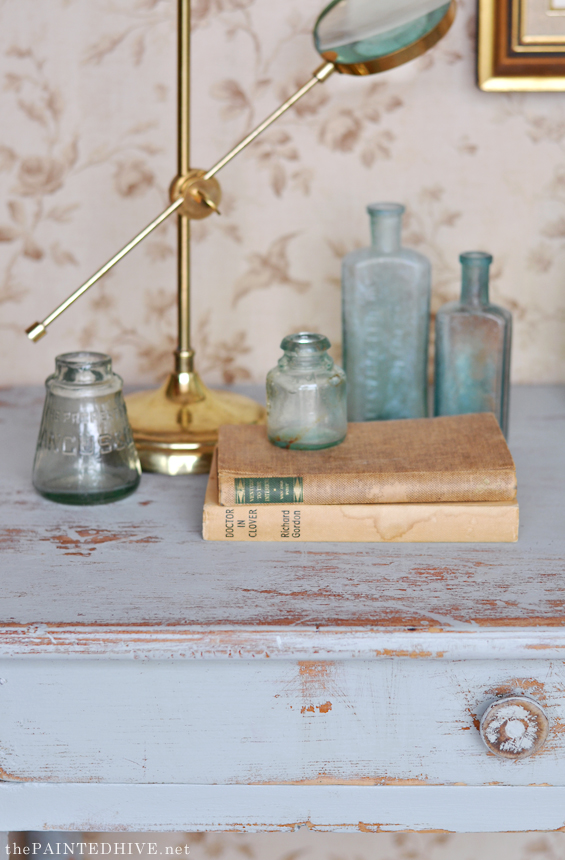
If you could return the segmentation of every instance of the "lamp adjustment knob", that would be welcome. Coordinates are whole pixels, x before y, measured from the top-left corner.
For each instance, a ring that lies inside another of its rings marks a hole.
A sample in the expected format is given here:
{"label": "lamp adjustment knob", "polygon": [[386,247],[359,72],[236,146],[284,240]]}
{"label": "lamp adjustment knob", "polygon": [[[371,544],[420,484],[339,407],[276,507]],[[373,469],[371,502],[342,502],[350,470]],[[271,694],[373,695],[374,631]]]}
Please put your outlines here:
{"label": "lamp adjustment knob", "polygon": [[524,695],[507,695],[491,703],[484,713],[480,722],[480,735],[488,750],[498,757],[508,759],[521,759],[539,751],[546,742],[549,729],[549,723],[545,710],[534,700]]}
{"label": "lamp adjustment knob", "polygon": [[170,189],[171,202],[174,202],[182,196],[185,200],[179,208],[179,214],[197,220],[205,218],[215,212],[219,215],[219,205],[221,201],[221,187],[215,178],[205,179],[205,170],[193,169],[187,175],[177,177],[173,182]]}

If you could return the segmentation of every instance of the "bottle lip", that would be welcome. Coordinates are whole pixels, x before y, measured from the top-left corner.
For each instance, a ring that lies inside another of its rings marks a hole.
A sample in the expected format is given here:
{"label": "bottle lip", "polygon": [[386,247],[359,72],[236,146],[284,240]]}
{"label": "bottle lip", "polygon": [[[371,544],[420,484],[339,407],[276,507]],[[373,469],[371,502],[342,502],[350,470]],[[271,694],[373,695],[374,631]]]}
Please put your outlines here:
{"label": "bottle lip", "polygon": [[107,382],[112,376],[112,358],[106,354],[88,351],[82,351],[62,354],[55,357],[55,373],[48,379],[64,384],[78,386],[89,386]]}
{"label": "bottle lip", "polygon": [[78,369],[87,368],[97,365],[105,364],[109,362],[111,367],[111,357],[106,354],[90,351],[80,351],[61,354],[55,357],[56,364],[57,363]]}
{"label": "bottle lip", "polygon": [[485,263],[489,264],[492,263],[493,259],[492,255],[486,252],[482,251],[468,251],[460,254],[459,259],[461,263],[470,262]]}
{"label": "bottle lip", "polygon": [[312,353],[323,352],[330,348],[331,344],[328,338],[324,335],[318,333],[308,332],[298,332],[298,333],[286,336],[281,342],[280,346],[285,352],[300,353]]}
{"label": "bottle lip", "polygon": [[378,202],[376,203],[372,203],[367,206],[367,211],[370,215],[374,214],[391,215],[402,215],[405,211],[405,206],[402,204],[394,202]]}

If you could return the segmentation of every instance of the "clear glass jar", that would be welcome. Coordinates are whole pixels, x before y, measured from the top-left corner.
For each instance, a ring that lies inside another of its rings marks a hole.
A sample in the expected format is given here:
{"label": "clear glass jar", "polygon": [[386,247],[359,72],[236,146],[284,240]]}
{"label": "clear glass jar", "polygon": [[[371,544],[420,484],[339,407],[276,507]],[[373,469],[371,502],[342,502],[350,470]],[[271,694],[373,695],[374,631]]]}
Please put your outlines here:
{"label": "clear glass jar", "polygon": [[284,354],[267,376],[267,430],[269,440],[278,447],[305,450],[314,450],[334,446],[343,441],[347,432],[346,376],[343,370],[337,366],[327,352],[331,344],[327,337],[315,333],[301,332],[284,338],[281,344]]}
{"label": "clear glass jar", "polygon": [[33,469],[33,483],[38,492],[52,500],[69,504],[83,505],[103,503],[119,499],[133,492],[139,484],[141,469],[128,420],[122,392],[122,379],[112,371],[111,358],[103,354],[91,352],[66,353],[57,357],[55,373],[46,380],[46,396]]}
{"label": "clear glass jar", "polygon": [[442,305],[436,316],[435,369],[435,415],[450,415],[480,412],[494,412],[505,436],[508,432],[508,420],[512,318],[510,311],[489,302],[489,270],[493,256],[482,251],[461,253],[462,283],[460,300]]}
{"label": "clear glass jar", "polygon": [[348,382],[348,417],[351,422],[426,417],[428,413],[428,345],[430,320],[431,266],[426,256],[401,246],[403,206],[397,203],[375,203],[367,207],[371,225],[372,243],[369,247],[352,252],[344,257],[342,267],[343,360]]}

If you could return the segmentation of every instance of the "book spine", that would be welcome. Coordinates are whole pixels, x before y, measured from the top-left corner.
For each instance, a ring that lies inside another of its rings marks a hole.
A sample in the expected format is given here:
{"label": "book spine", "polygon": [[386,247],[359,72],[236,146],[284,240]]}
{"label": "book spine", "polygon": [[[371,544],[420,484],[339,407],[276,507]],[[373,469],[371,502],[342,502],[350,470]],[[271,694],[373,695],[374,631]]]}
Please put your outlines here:
{"label": "book spine", "polygon": [[326,506],[331,505],[402,504],[406,503],[485,502],[513,501],[516,497],[516,474],[514,468],[476,472],[411,473],[399,474],[386,473],[359,475],[310,475],[303,477],[239,477],[232,474],[218,474],[220,504],[225,506],[295,504]]}
{"label": "book spine", "polygon": [[356,542],[515,542],[518,538],[519,512],[517,503],[416,505],[290,506],[269,505],[257,506],[222,506],[218,504],[205,504],[203,514],[203,538],[212,541],[276,541],[290,543],[307,541]]}

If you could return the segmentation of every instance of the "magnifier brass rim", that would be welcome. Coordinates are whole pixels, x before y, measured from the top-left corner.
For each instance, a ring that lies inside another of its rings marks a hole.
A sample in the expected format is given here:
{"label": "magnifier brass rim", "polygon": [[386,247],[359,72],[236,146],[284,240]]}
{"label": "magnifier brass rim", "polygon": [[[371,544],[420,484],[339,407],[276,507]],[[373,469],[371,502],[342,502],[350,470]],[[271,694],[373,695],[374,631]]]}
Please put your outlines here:
{"label": "magnifier brass rim", "polygon": [[452,0],[447,12],[434,28],[415,42],[393,53],[369,61],[351,64],[335,63],[337,55],[335,51],[327,51],[320,54],[327,61],[334,63],[336,69],[341,73],[359,76],[379,73],[401,65],[412,60],[423,54],[436,44],[449,30],[454,20],[456,11],[456,0]]}

